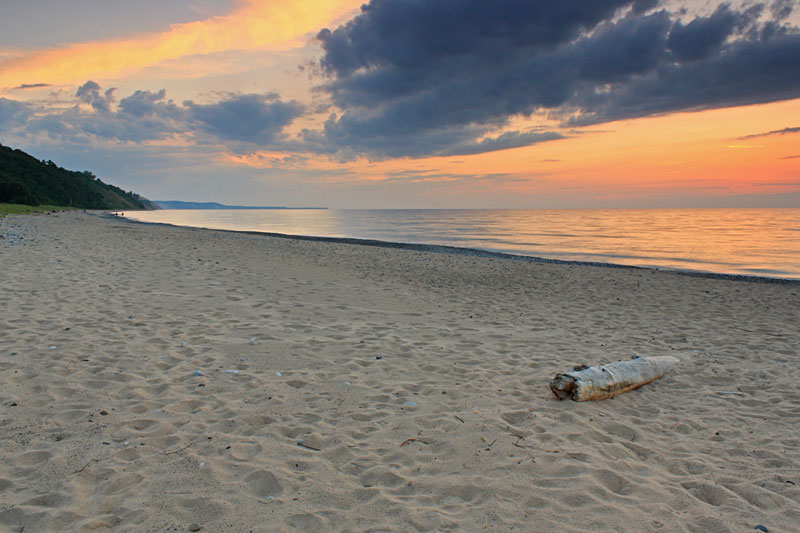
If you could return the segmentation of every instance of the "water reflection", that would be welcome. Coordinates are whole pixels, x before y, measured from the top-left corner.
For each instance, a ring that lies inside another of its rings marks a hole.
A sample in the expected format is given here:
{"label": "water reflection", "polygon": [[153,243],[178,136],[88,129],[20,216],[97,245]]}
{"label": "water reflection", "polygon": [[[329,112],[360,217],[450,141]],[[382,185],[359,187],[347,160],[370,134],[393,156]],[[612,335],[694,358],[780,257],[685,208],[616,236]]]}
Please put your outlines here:
{"label": "water reflection", "polygon": [[640,210],[171,210],[129,213],[138,220],[208,228],[302,235],[371,239],[397,242],[438,244],[551,258],[727,273],[758,275],[800,279],[800,209],[644,209]]}

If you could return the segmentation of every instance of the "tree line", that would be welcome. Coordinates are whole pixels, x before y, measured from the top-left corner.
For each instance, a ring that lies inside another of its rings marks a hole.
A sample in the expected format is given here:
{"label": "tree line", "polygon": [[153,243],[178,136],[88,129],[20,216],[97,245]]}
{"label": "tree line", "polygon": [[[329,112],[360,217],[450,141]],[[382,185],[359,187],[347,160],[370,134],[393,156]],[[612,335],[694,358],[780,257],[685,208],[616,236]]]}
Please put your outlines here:
{"label": "tree line", "polygon": [[113,185],[105,183],[89,171],[71,171],[63,168],[50,161],[41,161],[20,150],[0,145],[0,203],[10,203],[32,205],[54,205],[88,209],[147,209],[151,207],[150,202],[132,191],[126,191]]}

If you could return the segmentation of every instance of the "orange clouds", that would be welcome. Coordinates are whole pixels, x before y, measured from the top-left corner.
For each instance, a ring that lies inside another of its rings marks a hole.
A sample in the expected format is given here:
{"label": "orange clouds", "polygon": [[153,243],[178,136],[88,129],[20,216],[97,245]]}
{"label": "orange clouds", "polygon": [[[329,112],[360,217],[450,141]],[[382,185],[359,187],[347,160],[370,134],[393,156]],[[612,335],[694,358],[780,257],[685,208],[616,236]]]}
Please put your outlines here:
{"label": "orange clouds", "polygon": [[[800,99],[775,103],[623,121],[587,128],[570,138],[496,152],[465,156],[412,159],[403,158],[374,162],[359,160],[347,163],[337,163],[321,156],[291,162],[292,167],[320,172],[327,184],[366,184],[384,181],[400,183],[449,183],[447,191],[473,197],[476,206],[487,191],[497,194],[516,194],[520,198],[569,197],[582,194],[610,202],[673,195],[687,196],[696,195],[725,196],[800,191],[800,132],[773,133],[799,124],[790,121],[800,115]],[[288,161],[281,161],[277,154],[257,153],[228,159],[229,163],[264,168],[276,167],[287,168]],[[745,140],[740,137],[759,135]]]}
{"label": "orange clouds", "polygon": [[200,21],[174,25],[165,32],[115,41],[85,42],[19,55],[0,64],[0,88],[17,86],[27,83],[67,84],[132,72],[163,61],[198,54],[207,54],[229,50],[270,49],[280,50],[301,46],[305,43],[305,37],[351,12],[359,3],[352,0],[308,0],[298,1],[280,0],[245,0],[232,13]]}

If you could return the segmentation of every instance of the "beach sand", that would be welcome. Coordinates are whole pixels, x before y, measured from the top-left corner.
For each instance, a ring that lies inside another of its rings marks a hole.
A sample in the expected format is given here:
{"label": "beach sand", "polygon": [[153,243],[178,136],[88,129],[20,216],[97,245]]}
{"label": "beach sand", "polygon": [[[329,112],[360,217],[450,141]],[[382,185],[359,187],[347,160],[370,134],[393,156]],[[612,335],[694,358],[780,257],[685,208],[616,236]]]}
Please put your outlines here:
{"label": "beach sand", "polygon": [[[750,531],[761,524],[773,532],[798,531],[800,516],[800,286],[691,277],[664,271],[537,263],[139,224],[91,213],[10,216],[0,221],[0,424],[0,530],[15,531],[337,531]],[[547,388],[550,379],[574,366],[628,359],[634,356],[673,355],[681,361],[665,378],[602,403],[558,401]]]}

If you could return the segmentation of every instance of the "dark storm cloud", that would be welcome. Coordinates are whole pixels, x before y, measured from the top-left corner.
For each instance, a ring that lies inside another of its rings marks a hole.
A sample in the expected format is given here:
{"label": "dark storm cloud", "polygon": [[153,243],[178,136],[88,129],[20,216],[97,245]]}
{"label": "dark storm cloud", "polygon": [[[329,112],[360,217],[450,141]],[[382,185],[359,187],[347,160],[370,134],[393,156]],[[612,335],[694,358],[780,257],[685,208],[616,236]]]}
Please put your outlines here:
{"label": "dark storm cloud", "polygon": [[533,145],[538,143],[565,138],[565,136],[556,132],[532,132],[522,133],[515,131],[506,132],[494,138],[486,138],[479,141],[463,142],[441,151],[434,155],[466,155],[475,154]]}
{"label": "dark storm cloud", "polygon": [[800,133],[800,127],[787,127],[780,130],[776,130],[739,137],[738,140],[742,140],[760,137],[776,135],[783,135],[787,134]]}
{"label": "dark storm cloud", "polygon": [[781,21],[787,19],[792,13],[796,4],[796,0],[774,0],[770,7],[771,12],[776,20]]}
{"label": "dark storm cloud", "polygon": [[203,130],[220,138],[264,145],[275,141],[284,128],[303,113],[305,107],[295,101],[285,102],[280,100],[277,94],[272,93],[265,95],[255,94],[235,95],[225,100],[212,104],[202,105],[189,101],[183,102],[191,117]]}
{"label": "dark storm cloud", "polygon": [[31,84],[22,84],[16,87],[13,88],[15,89],[22,90],[40,88],[50,87],[52,85],[45,83],[35,83]]}
{"label": "dark storm cloud", "polygon": [[670,31],[667,41],[667,45],[677,61],[681,62],[692,61],[704,58],[719,50],[725,41],[734,31],[739,23],[739,16],[726,5],[722,5],[709,17],[697,17],[686,25],[679,21],[675,22]]}
{"label": "dark storm cloud", "polygon": [[[782,22],[791,11],[792,4],[778,0],[767,9],[760,3],[738,11],[724,4],[708,15],[685,20],[658,7],[657,0],[559,0],[532,2],[524,0],[426,0],[371,0],[357,17],[339,28],[318,32],[324,51],[320,64],[330,79],[319,89],[328,93],[340,112],[327,121],[322,131],[304,133],[316,150],[343,155],[362,154],[373,158],[475,153],[540,142],[539,134],[513,132],[489,142],[476,142],[490,131],[507,126],[510,118],[540,112],[563,117],[566,124],[588,124],[674,112],[774,101],[800,96],[800,32]],[[773,18],[762,20],[768,11]]]}
{"label": "dark storm cloud", "polygon": [[571,123],[588,124],[681,111],[700,110],[769,102],[800,97],[800,34],[786,34],[755,41],[741,40],[726,47],[724,52],[703,60],[686,63],[665,63],[646,75],[633,78],[605,93],[584,92],[572,100],[585,114]]}

